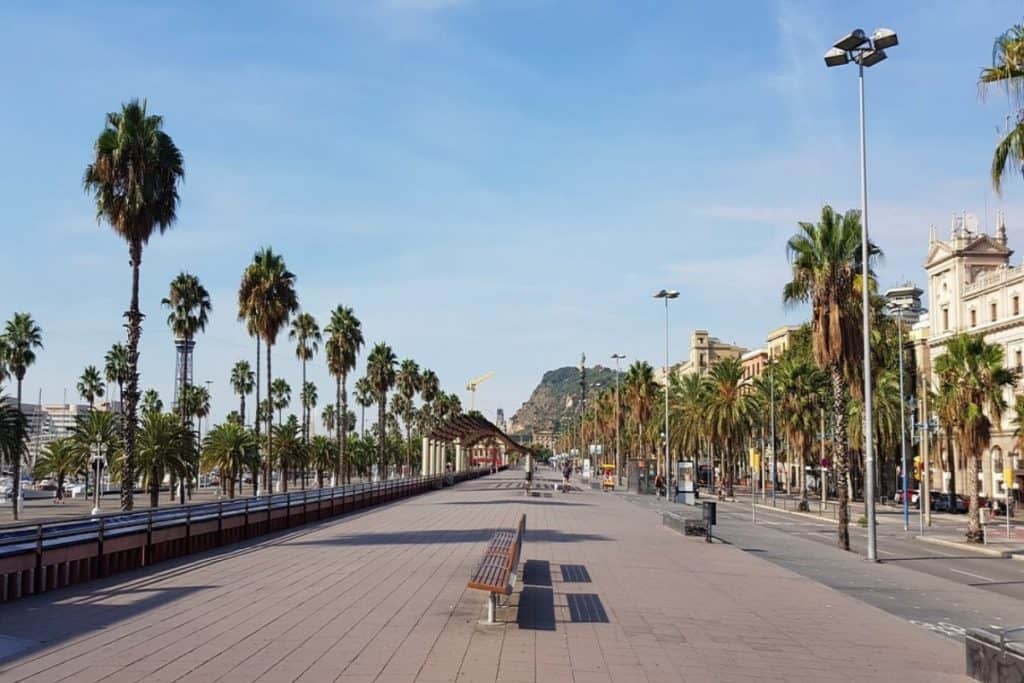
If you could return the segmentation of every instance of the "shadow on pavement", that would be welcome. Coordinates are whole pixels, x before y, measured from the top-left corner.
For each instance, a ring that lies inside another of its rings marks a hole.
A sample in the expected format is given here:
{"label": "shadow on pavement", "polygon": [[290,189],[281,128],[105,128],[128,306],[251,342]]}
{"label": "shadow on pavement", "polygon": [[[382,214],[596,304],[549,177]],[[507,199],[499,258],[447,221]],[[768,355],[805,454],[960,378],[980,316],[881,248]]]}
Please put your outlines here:
{"label": "shadow on pavement", "polygon": [[[357,534],[333,538],[310,540],[301,540],[287,543],[283,545],[336,546],[388,545],[426,545],[452,543],[475,543],[489,541],[498,529],[492,528],[464,529],[440,530],[436,529]],[[586,534],[568,533],[555,530],[532,530],[528,529],[526,533],[526,542],[569,543],[587,541],[608,541],[608,537],[596,534]]]}
{"label": "shadow on pavement", "polygon": [[524,585],[547,587],[552,587],[552,579],[549,562],[538,560],[527,560],[524,564],[523,577],[522,581]]}
{"label": "shadow on pavement", "polygon": [[[26,646],[0,654],[0,680],[4,680],[5,667],[32,655],[36,649],[51,648],[66,641],[108,628],[119,622],[158,607],[163,607],[174,601],[215,586],[200,586],[149,588],[134,586],[120,587],[116,586],[98,587],[92,590],[83,590],[81,586],[58,590],[22,599],[0,611],[0,636],[13,636]],[[25,613],[46,613],[54,615],[41,626],[38,621],[32,619],[32,626],[26,627]]]}
{"label": "shadow on pavement", "polygon": [[545,498],[528,498],[524,497],[519,499],[509,499],[478,501],[447,501],[442,504],[449,505],[502,505],[517,504],[557,506],[592,506],[592,503],[579,503],[556,500]]}

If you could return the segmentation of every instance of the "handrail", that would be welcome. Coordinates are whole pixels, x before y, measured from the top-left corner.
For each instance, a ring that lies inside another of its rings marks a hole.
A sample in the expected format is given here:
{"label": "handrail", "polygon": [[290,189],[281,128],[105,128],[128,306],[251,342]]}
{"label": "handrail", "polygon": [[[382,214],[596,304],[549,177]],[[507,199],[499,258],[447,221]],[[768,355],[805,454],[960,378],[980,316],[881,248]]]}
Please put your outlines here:
{"label": "handrail", "polygon": [[[96,515],[44,522],[24,522],[0,527],[0,557],[35,552],[74,544],[100,542],[104,539],[179,525],[218,519],[267,510],[286,508],[315,501],[344,499],[359,494],[369,494],[377,498],[408,486],[445,480],[447,473],[371,482],[359,482],[347,485],[281,493],[238,499],[186,504],[174,507],[149,509],[131,512],[113,511]],[[480,467],[466,471],[467,473],[485,469]]]}

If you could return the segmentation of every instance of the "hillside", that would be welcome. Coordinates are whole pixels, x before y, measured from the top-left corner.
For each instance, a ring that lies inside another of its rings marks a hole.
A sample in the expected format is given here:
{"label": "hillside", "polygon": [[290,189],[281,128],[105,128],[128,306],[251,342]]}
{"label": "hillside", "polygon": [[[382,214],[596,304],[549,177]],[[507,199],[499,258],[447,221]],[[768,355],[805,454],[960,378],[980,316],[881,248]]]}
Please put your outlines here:
{"label": "hillside", "polygon": [[[530,397],[513,416],[511,433],[518,434],[557,429],[561,423],[571,420],[577,413],[580,396],[579,371],[577,367],[568,366],[546,372]],[[616,370],[598,365],[586,368],[587,395],[588,399],[603,388],[614,385]]]}

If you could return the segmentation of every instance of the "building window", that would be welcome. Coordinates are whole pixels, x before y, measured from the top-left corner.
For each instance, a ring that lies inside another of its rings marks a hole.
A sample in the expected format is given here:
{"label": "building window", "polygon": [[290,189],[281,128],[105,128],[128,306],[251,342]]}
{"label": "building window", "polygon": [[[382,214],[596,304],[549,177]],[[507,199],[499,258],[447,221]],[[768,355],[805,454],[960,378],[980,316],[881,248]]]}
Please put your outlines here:
{"label": "building window", "polygon": [[1015,316],[1020,314],[1020,300],[1019,296],[1015,295],[1012,300],[1013,309],[1013,315]]}
{"label": "building window", "polygon": [[977,323],[976,318],[976,310],[972,309],[970,312],[970,324],[971,328],[976,327]]}
{"label": "building window", "polygon": [[995,322],[997,318],[997,303],[990,303],[990,321]]}
{"label": "building window", "polygon": [[1015,367],[1018,373],[1022,368],[1022,352],[1019,348],[1015,353]]}
{"label": "building window", "polygon": [[949,331],[949,312],[948,308],[943,308],[942,312],[943,318],[943,331]]}

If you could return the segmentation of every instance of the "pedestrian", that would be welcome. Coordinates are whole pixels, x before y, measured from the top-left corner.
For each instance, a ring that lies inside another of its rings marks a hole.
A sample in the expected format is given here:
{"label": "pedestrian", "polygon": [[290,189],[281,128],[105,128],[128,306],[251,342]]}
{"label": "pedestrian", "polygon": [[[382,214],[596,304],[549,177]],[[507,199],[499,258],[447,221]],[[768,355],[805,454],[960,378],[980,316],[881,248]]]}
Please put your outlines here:
{"label": "pedestrian", "polygon": [[525,476],[528,488],[532,485],[533,471],[533,462],[531,454],[527,454],[525,458]]}
{"label": "pedestrian", "polygon": [[660,496],[664,495],[665,481],[661,473],[657,473],[655,481],[655,487],[658,495]]}
{"label": "pedestrian", "polygon": [[563,484],[562,488],[563,492],[568,490],[569,485],[572,472],[572,467],[570,463],[566,462],[564,466],[562,471],[563,475]]}

